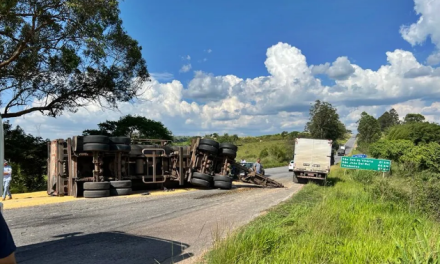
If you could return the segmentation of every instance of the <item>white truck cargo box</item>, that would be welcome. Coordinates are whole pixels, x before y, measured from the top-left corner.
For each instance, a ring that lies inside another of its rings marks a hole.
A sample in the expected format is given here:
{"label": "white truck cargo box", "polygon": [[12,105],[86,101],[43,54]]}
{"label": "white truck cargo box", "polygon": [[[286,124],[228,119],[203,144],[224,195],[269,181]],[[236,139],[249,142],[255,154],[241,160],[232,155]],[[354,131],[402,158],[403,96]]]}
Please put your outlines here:
{"label": "white truck cargo box", "polygon": [[294,172],[294,181],[299,181],[299,179],[317,179],[326,180],[327,175],[330,171],[332,152],[332,140],[323,139],[319,139],[297,138],[295,141],[295,150],[294,155],[295,165],[293,170]]}

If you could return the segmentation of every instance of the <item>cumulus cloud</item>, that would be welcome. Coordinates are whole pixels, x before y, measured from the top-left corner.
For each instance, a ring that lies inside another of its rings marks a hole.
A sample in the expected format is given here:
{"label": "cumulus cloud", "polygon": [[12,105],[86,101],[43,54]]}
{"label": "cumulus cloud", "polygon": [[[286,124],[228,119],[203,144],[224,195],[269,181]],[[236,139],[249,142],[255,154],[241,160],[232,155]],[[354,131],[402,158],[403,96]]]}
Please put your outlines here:
{"label": "cumulus cloud", "polygon": [[185,64],[187,65],[183,65],[179,71],[185,73],[191,70],[192,66],[191,64]]}
{"label": "cumulus cloud", "polygon": [[[305,56],[300,49],[287,43],[279,42],[267,48],[264,64],[269,74],[252,78],[243,78],[233,75],[217,76],[211,73],[197,71],[185,87],[179,80],[172,80],[170,75],[153,73],[152,81],[145,84],[141,100],[135,103],[119,103],[119,112],[103,110],[95,104],[81,109],[75,114],[66,112],[63,116],[55,119],[42,116],[38,113],[33,113],[21,118],[14,119],[14,123],[20,125],[29,133],[36,133],[36,124],[43,124],[38,128],[43,136],[52,138],[69,136],[81,133],[84,129],[96,127],[97,123],[107,120],[115,120],[126,114],[142,115],[162,122],[177,135],[200,135],[213,132],[222,133],[227,132],[241,135],[298,130],[303,130],[308,118],[308,109],[315,100],[325,100],[336,106],[343,122],[352,130],[356,130],[356,122],[363,110],[377,117],[393,106],[402,117],[409,112],[421,112],[426,114],[428,120],[438,120],[440,104],[435,102],[440,100],[440,68],[433,67],[433,64],[425,65],[417,60],[410,51],[398,49],[384,53],[388,62],[376,70],[366,69],[352,62],[345,56],[336,57],[333,62],[324,62],[319,65],[309,65]],[[400,29],[402,36],[411,43],[418,44],[428,36],[435,42],[438,31],[429,21],[434,11],[440,13],[440,7],[432,1],[416,0],[416,9],[422,15],[418,23]],[[324,85],[317,75],[325,74],[336,81],[334,85]],[[180,72],[188,72],[191,68],[191,63],[183,66]],[[427,10],[424,5],[430,5],[435,11]]]}
{"label": "cumulus cloud", "polygon": [[440,63],[440,41],[440,18],[439,14],[440,10],[440,1],[430,0],[414,0],[415,4],[414,9],[417,15],[421,15],[420,16],[417,22],[410,25],[405,25],[401,26],[400,31],[402,37],[412,45],[420,45],[424,43],[428,37],[430,38],[432,43],[436,46],[438,50],[436,51],[427,58],[427,63],[430,65],[436,65]]}

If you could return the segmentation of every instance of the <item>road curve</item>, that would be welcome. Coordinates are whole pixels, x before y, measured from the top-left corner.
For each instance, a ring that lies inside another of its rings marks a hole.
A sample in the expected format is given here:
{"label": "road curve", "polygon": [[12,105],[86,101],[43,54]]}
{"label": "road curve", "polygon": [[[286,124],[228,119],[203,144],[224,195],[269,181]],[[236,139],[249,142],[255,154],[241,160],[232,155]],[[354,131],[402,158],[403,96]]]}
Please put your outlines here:
{"label": "road curve", "polygon": [[6,210],[4,214],[12,233],[17,246],[17,259],[20,264],[62,263],[67,264],[90,263],[94,264],[121,263],[139,264],[152,263],[191,263],[210,247],[215,237],[222,237],[232,230],[245,224],[269,208],[288,198],[300,189],[301,185],[292,183],[292,174],[287,167],[266,169],[268,176],[284,184],[286,188],[266,189],[244,184],[233,190],[201,190],[164,196],[116,197],[97,199],[87,199],[64,203]]}

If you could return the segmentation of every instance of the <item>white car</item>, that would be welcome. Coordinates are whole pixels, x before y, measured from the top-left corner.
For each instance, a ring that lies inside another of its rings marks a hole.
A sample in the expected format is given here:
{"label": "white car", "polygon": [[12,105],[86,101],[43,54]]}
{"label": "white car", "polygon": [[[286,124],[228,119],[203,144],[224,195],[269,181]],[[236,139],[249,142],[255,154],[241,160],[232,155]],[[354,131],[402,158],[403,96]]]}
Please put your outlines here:
{"label": "white car", "polygon": [[293,171],[294,167],[294,160],[291,160],[289,164],[289,171]]}

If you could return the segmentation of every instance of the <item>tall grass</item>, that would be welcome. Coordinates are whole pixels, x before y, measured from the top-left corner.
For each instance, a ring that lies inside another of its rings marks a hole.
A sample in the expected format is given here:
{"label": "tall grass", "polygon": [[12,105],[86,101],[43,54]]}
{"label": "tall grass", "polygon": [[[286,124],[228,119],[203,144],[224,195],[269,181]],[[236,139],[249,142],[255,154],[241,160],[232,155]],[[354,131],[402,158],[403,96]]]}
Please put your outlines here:
{"label": "tall grass", "polygon": [[390,184],[377,173],[362,171],[348,171],[344,174],[342,169],[334,168],[325,187],[309,183],[294,197],[253,222],[225,240],[219,240],[206,256],[206,263],[232,263],[440,263],[440,224],[419,211],[409,209],[407,194],[396,186]]}

